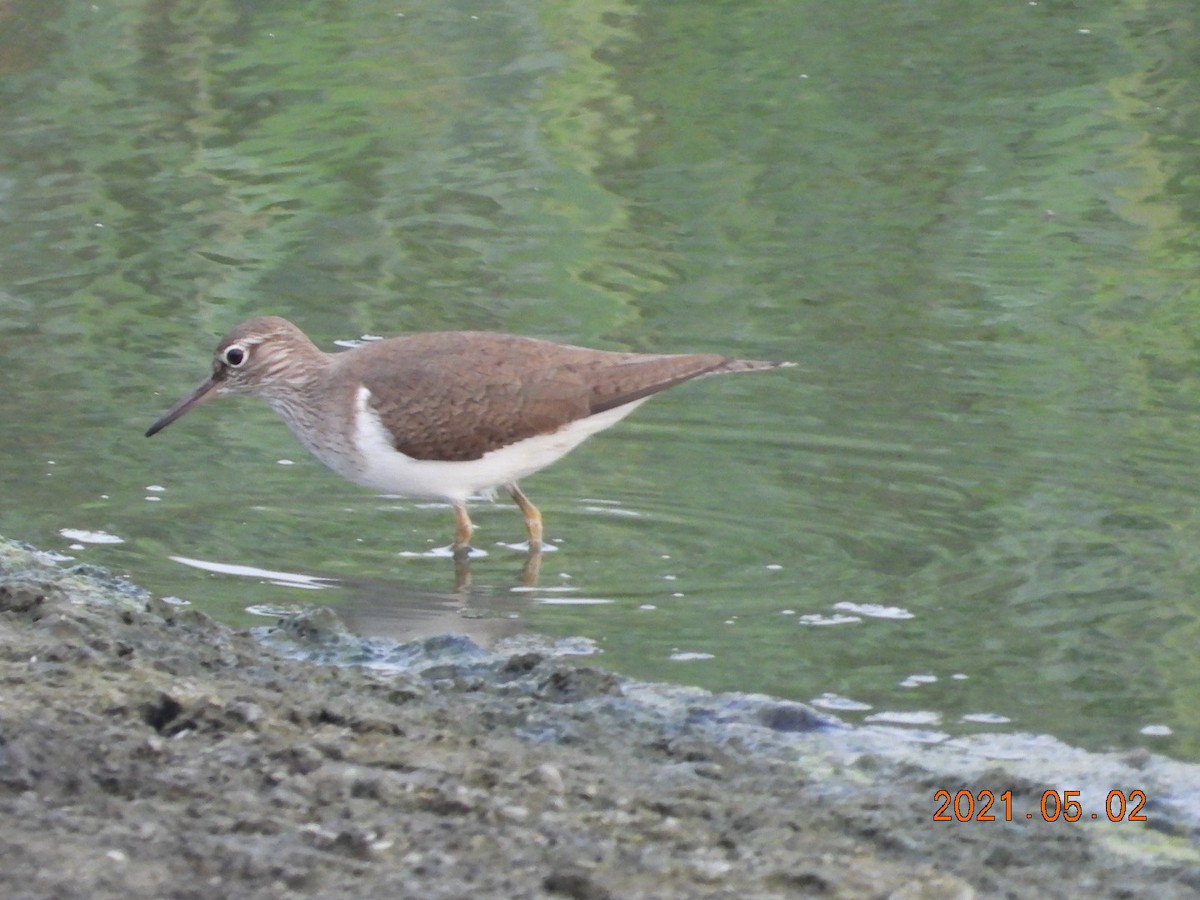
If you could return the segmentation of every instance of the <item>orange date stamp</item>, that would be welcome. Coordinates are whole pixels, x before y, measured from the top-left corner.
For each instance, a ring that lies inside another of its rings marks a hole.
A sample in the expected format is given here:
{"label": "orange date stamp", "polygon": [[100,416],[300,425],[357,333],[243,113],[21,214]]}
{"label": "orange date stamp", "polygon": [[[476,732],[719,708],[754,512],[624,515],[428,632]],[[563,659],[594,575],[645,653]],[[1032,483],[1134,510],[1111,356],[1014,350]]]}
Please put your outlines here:
{"label": "orange date stamp", "polygon": [[1148,798],[1143,790],[1110,790],[1099,810],[1087,810],[1078,790],[1045,790],[1035,807],[1025,811],[1014,809],[1012,790],[1006,790],[998,794],[988,789],[973,791],[964,789],[953,792],[940,788],[934,794],[935,809],[932,820],[937,822],[1000,821],[1011,822],[1015,819],[1074,822],[1106,819],[1112,822],[1146,822],[1147,818],[1143,811]]}

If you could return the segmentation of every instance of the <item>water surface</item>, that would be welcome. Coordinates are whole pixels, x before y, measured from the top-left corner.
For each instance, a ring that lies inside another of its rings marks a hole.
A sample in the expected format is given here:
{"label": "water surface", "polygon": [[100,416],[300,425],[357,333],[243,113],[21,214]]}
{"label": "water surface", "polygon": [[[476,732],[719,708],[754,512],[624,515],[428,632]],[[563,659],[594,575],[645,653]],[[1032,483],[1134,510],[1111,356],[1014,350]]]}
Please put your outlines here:
{"label": "water surface", "polygon": [[[984,731],[1042,731],[1091,748],[1145,746],[1197,759],[1197,411],[1197,52],[1187,3],[1006,4],[740,3],[273,3],[65,4],[16,0],[0,17],[0,345],[7,388],[0,393],[0,532],[117,571],[236,623],[287,604],[329,603],[360,627],[401,635],[459,625],[481,636],[526,628],[591,638],[603,664],[639,676],[814,700],[854,721],[894,722],[918,738]],[[618,349],[719,352],[798,361],[798,369],[691,384],[668,393],[524,486],[544,511],[551,541],[538,590],[521,590],[520,516],[505,503],[477,508],[480,547],[469,594],[456,593],[449,561],[426,554],[452,534],[447,508],[370,495],[311,462],[266,408],[247,400],[212,403],[146,442],[145,426],[205,374],[216,338],[244,318],[268,312],[292,317],[325,348],[366,335],[441,328],[492,328]]]}

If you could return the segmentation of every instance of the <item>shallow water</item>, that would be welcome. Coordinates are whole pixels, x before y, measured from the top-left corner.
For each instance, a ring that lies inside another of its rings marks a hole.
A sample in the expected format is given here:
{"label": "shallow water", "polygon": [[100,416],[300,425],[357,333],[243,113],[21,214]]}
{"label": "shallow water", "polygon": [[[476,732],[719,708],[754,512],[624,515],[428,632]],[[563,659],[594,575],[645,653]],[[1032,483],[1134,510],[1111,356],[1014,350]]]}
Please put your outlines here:
{"label": "shallow water", "polygon": [[[330,14],[322,4],[47,4],[9,3],[0,24],[0,333],[7,389],[0,393],[0,533],[105,566],[240,624],[288,604],[328,603],[364,629],[400,636],[459,626],[481,637],[527,628],[590,638],[603,663],[634,675],[815,701],[852,721],[900,722],[923,737],[992,731],[1044,732],[1094,749],[1145,745],[1183,759],[1200,757],[1197,711],[1197,416],[1196,87],[1189,4],[993,5],[965,14],[960,5],[602,3],[580,6],[362,2]],[[204,375],[217,337],[246,316],[287,314],[327,349],[365,335],[440,328],[495,328],[605,347],[663,351],[711,350],[799,362],[799,368],[697,383],[671,391],[524,486],[544,512],[551,541],[537,591],[521,588],[521,516],[506,502],[476,507],[481,549],[464,596],[449,560],[428,554],[452,535],[448,508],[366,494],[311,462],[267,409],[248,400],[211,403],[147,442],[144,428]]]}

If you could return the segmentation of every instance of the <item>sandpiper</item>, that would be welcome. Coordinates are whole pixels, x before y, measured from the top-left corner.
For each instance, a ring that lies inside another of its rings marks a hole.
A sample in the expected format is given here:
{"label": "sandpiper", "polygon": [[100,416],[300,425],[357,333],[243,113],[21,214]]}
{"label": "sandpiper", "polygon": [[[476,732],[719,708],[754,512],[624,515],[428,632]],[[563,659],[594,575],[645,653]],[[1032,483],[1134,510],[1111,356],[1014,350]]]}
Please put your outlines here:
{"label": "sandpiper", "polygon": [[150,426],[145,435],[152,436],[213,395],[246,394],[260,397],[279,414],[302,445],[333,471],[355,482],[381,492],[450,502],[456,520],[455,551],[468,549],[474,528],[465,505],[469,497],[503,487],[523,512],[531,553],[539,550],[543,540],[542,516],[518,486],[522,479],[552,464],[593,434],[615,424],[656,393],[681,383],[710,375],[767,369],[794,364],[731,358],[714,354],[672,355],[606,351],[505,334],[473,331],[421,333],[369,342],[339,353],[323,353],[297,326],[282,317],[268,316],[247,320],[227,334],[215,349],[211,375]]}

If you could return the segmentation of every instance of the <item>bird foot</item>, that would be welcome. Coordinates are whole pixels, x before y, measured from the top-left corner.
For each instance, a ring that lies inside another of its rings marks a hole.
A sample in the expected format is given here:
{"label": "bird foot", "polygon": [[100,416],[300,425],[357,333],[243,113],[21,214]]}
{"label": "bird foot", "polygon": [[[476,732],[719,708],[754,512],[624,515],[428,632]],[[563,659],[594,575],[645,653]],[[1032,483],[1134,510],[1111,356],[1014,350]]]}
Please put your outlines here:
{"label": "bird foot", "polygon": [[488,551],[468,545],[464,546],[451,544],[446,546],[431,548],[427,550],[418,552],[410,551],[403,551],[398,555],[408,558],[448,558],[459,559],[487,557]]}
{"label": "bird foot", "polygon": [[529,540],[511,543],[500,543],[497,545],[512,550],[534,554],[556,552],[559,548],[553,544],[541,543],[532,546]]}

